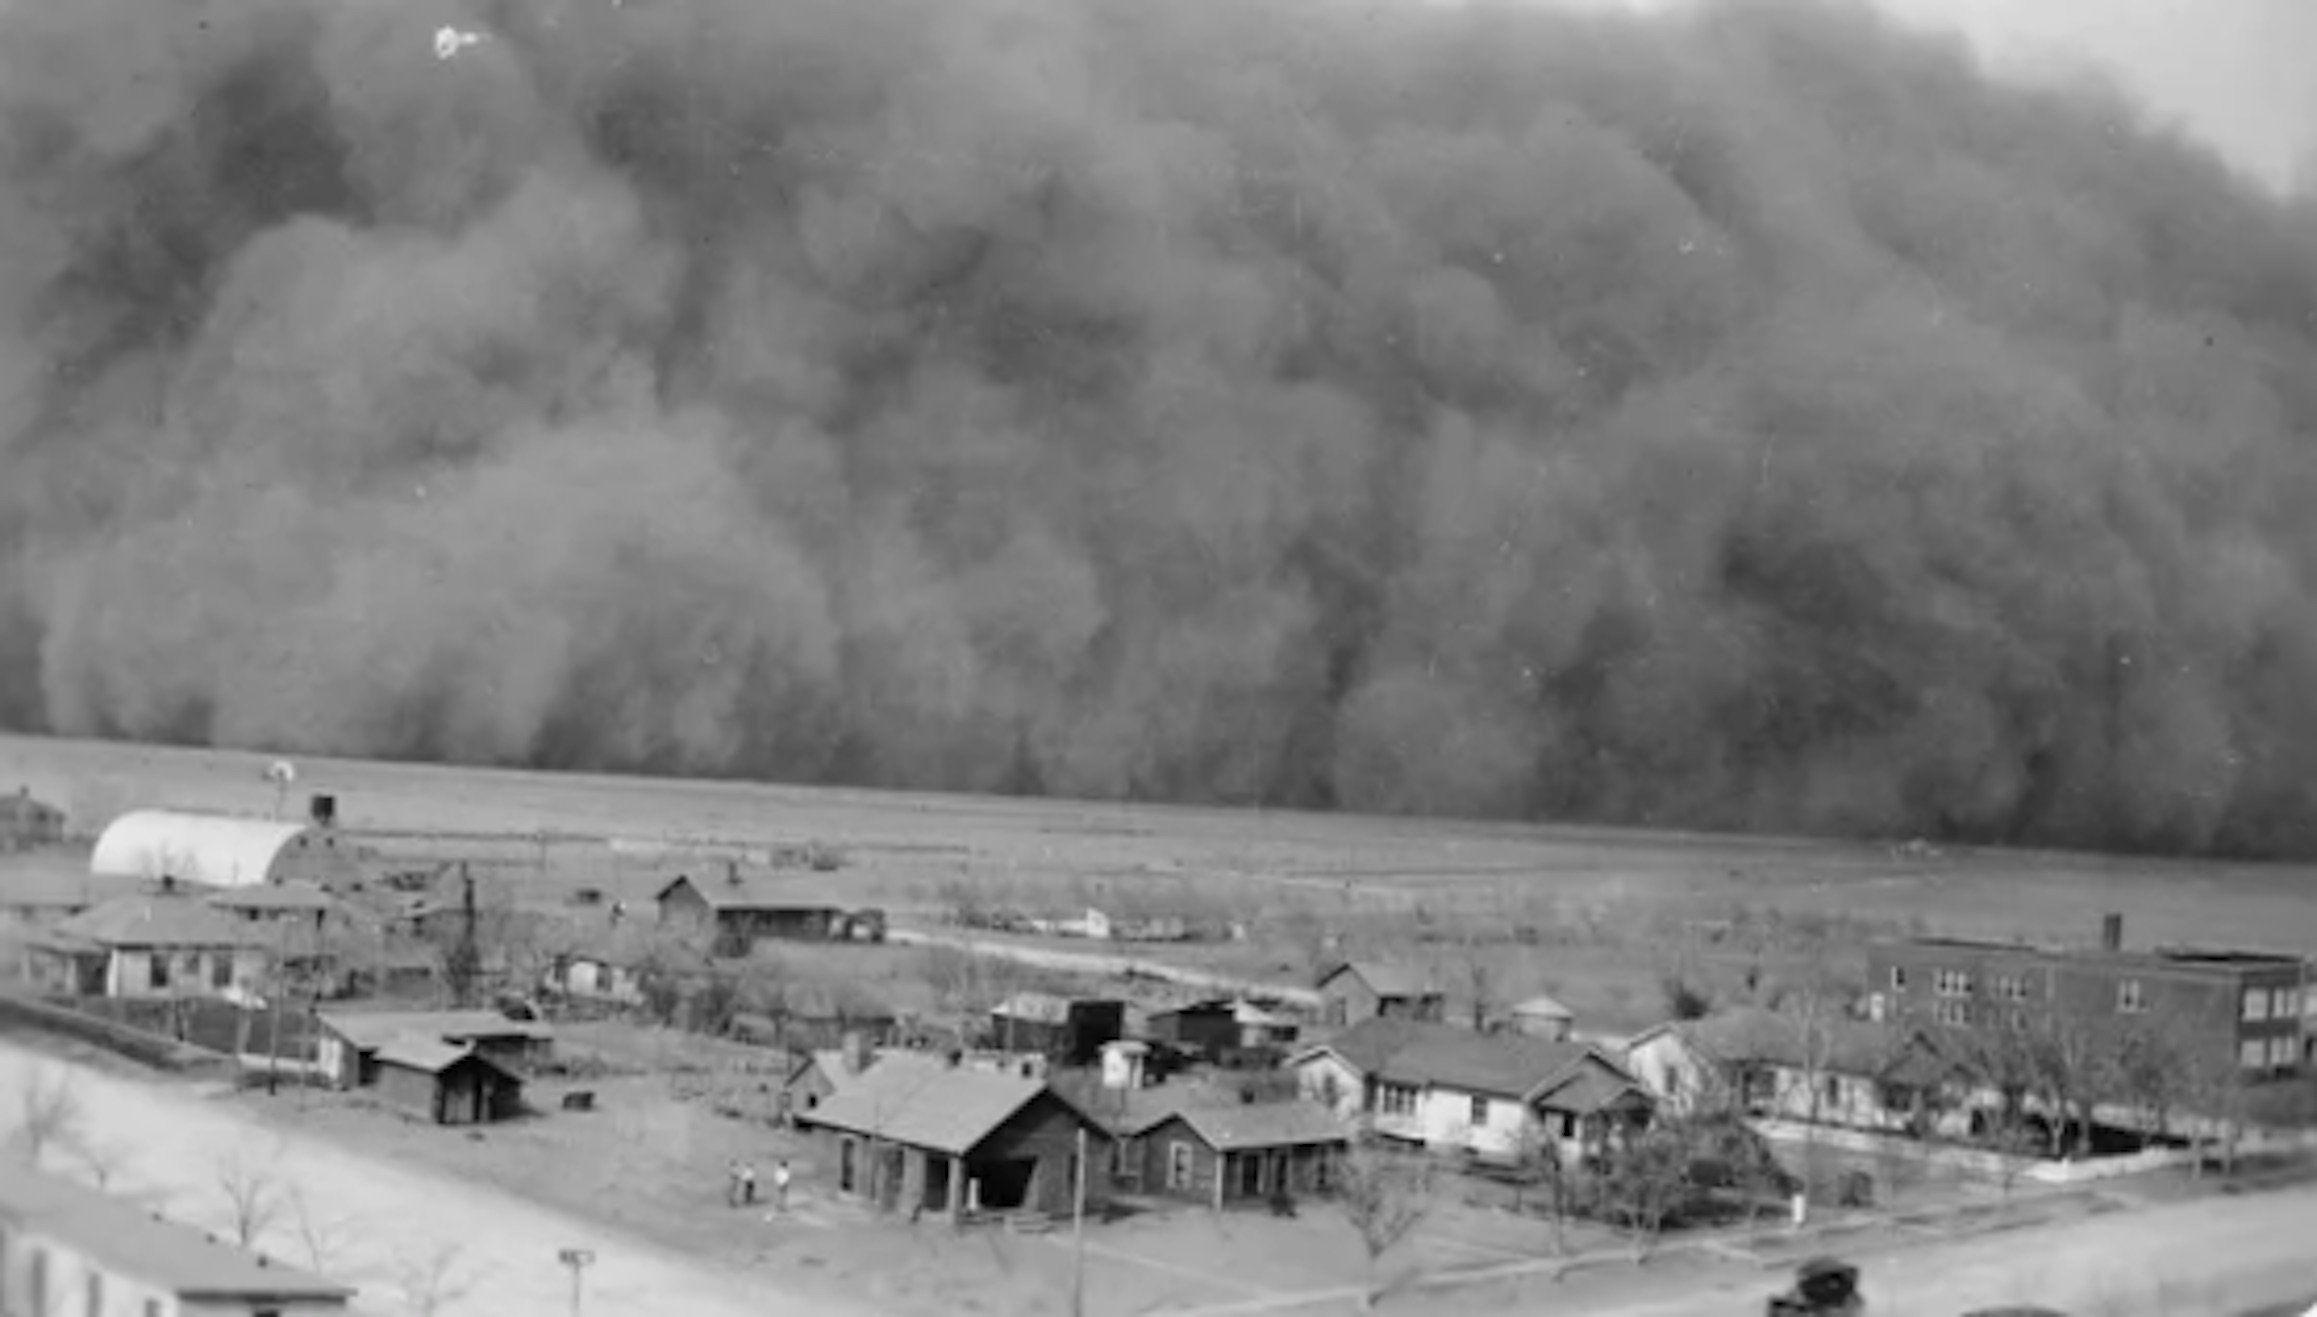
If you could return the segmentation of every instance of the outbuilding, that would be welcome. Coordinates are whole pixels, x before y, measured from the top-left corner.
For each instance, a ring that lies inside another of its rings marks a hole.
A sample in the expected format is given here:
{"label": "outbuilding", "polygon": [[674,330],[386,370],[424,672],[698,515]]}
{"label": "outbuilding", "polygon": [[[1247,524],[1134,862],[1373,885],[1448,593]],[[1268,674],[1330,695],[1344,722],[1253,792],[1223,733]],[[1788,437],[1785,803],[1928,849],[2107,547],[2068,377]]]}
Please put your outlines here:
{"label": "outbuilding", "polygon": [[486,1009],[423,1012],[325,1012],[320,1017],[319,1061],[336,1086],[347,1090],[381,1082],[382,1052],[387,1045],[399,1039],[417,1038],[458,1047],[469,1047],[511,1073],[521,1073],[552,1057],[553,1027],[541,1021],[519,1020]]}
{"label": "outbuilding", "polygon": [[471,1047],[449,1044],[434,1038],[412,1035],[390,1040],[375,1052],[378,1092],[390,1105],[439,1125],[483,1124],[509,1118],[521,1112],[521,1079],[510,1070]]}
{"label": "outbuilding", "polygon": [[66,815],[62,809],[34,798],[27,787],[22,787],[12,796],[0,797],[0,851],[23,850],[59,846],[64,842]]}

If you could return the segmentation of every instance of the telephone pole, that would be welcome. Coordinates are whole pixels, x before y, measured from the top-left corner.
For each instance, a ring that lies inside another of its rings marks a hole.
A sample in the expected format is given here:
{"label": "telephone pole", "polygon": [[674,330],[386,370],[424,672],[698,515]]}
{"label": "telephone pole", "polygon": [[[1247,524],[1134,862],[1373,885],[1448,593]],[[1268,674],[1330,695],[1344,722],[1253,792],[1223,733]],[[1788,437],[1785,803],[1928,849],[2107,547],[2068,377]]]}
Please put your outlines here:
{"label": "telephone pole", "polygon": [[1076,1135],[1075,1179],[1073,1209],[1073,1263],[1070,1317],[1084,1317],[1085,1268],[1084,1225],[1088,1170],[1088,1137],[1082,1125]]}

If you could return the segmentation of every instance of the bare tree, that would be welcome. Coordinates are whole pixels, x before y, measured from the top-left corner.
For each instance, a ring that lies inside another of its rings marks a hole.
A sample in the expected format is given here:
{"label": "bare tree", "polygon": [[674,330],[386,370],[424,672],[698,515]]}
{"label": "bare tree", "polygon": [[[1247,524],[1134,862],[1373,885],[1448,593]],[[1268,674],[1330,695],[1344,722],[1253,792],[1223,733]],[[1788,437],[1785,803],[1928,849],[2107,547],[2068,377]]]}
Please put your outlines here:
{"label": "bare tree", "polygon": [[1422,1224],[1433,1205],[1433,1166],[1423,1154],[1397,1152],[1364,1137],[1343,1157],[1338,1184],[1338,1204],[1360,1237],[1366,1255],[1366,1277],[1361,1296],[1361,1310],[1370,1310],[1387,1289],[1380,1281],[1379,1272],[1383,1257]]}
{"label": "bare tree", "polygon": [[1691,1192],[1692,1143],[1683,1124],[1668,1122],[1613,1146],[1597,1186],[1603,1211],[1634,1234],[1636,1262],[1646,1261],[1652,1255],[1665,1227],[1688,1202]]}
{"label": "bare tree", "polygon": [[76,1159],[99,1189],[109,1188],[112,1180],[126,1158],[127,1149],[118,1144],[87,1137],[77,1140],[73,1149]]}
{"label": "bare tree", "polygon": [[1572,1209],[1572,1179],[1558,1139],[1542,1116],[1532,1112],[1524,1121],[1514,1149],[1515,1167],[1515,1210],[1524,1209],[1527,1192],[1533,1187],[1542,1195],[1540,1204],[1547,1217],[1556,1253],[1567,1253],[1567,1221]]}
{"label": "bare tree", "polygon": [[413,1317],[437,1317],[470,1295],[479,1277],[464,1265],[462,1249],[455,1245],[444,1245],[422,1256],[403,1259],[396,1268],[395,1281],[408,1313]]}
{"label": "bare tree", "polygon": [[26,1079],[19,1092],[15,1127],[9,1138],[22,1160],[35,1169],[42,1167],[49,1153],[65,1153],[86,1144],[85,1113],[69,1072],[43,1066]]}
{"label": "bare tree", "polygon": [[249,1158],[245,1150],[237,1148],[220,1160],[217,1166],[217,1185],[231,1212],[234,1238],[244,1249],[252,1246],[279,1217],[285,1205],[284,1192],[270,1163],[259,1163]]}
{"label": "bare tree", "polygon": [[289,1214],[309,1266],[317,1273],[327,1275],[332,1271],[352,1241],[355,1225],[353,1218],[326,1215],[316,1207],[303,1189],[292,1187],[286,1196]]}

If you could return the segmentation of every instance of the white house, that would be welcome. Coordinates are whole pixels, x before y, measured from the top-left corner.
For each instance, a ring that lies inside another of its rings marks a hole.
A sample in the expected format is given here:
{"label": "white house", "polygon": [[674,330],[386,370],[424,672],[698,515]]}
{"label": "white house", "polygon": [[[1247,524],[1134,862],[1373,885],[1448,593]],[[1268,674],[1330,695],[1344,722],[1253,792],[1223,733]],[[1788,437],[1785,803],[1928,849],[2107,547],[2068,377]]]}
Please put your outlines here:
{"label": "white house", "polygon": [[12,1167],[0,1180],[0,1313],[89,1314],[93,1317],[308,1317],[346,1312],[353,1289],[219,1241],[201,1231],[173,1223],[94,1189],[27,1168]]}
{"label": "white house", "polygon": [[1505,1034],[1483,1035],[1437,1022],[1373,1018],[1288,1059],[1302,1093],[1383,1137],[1500,1162],[1516,1161],[1540,1139],[1553,1140],[1568,1158],[1614,1134],[1646,1121],[1652,1104],[1645,1090],[1617,1059],[1590,1045]]}
{"label": "white house", "polygon": [[56,923],[37,937],[27,951],[34,981],[44,990],[74,995],[138,998],[202,995],[232,998],[258,990],[270,974],[270,946],[278,942],[294,956],[311,948],[303,929],[268,934],[194,897],[170,891],[116,898]]}
{"label": "white house", "polygon": [[1929,1117],[1932,1097],[1949,1075],[1917,1035],[1837,1014],[1811,1019],[1748,1007],[1701,1019],[1661,1024],[1634,1036],[1625,1046],[1625,1066],[1667,1110],[1685,1114],[1702,1109],[1733,1109],[1748,1115],[1869,1130],[1901,1130]]}

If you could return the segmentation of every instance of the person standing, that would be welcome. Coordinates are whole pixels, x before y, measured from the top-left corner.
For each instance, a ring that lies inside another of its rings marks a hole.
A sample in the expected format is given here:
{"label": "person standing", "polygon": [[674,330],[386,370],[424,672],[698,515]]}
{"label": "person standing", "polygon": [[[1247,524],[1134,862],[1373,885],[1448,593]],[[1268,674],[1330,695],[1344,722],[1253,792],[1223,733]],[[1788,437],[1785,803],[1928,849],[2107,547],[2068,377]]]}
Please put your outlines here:
{"label": "person standing", "polygon": [[740,1166],[740,1195],[742,1206],[753,1205],[757,1202],[757,1175],[752,1163],[743,1160]]}
{"label": "person standing", "polygon": [[784,1158],[778,1161],[773,1172],[774,1207],[776,1212],[785,1213],[788,1208],[789,1188],[791,1181],[791,1172],[788,1161]]}

